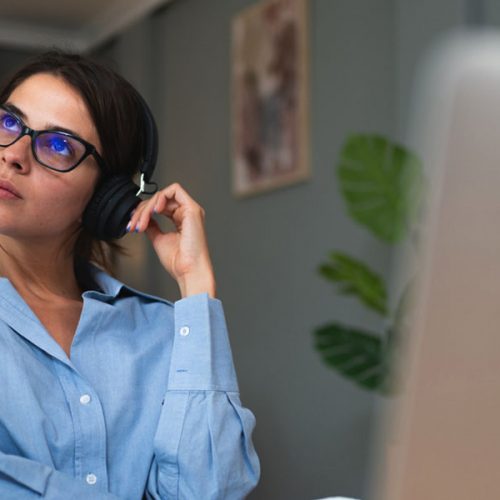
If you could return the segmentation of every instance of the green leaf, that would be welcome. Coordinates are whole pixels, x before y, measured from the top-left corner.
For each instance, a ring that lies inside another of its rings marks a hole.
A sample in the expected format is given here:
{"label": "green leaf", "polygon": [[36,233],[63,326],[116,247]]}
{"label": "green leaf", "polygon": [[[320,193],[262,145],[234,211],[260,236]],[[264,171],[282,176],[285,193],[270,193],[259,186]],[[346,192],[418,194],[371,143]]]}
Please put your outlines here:
{"label": "green leaf", "polygon": [[349,137],[343,145],[337,171],[342,194],[352,217],[371,231],[379,238],[387,242],[393,243],[401,241],[406,234],[408,226],[418,208],[421,195],[423,179],[421,162],[413,153],[381,136],[356,134]]}
{"label": "green leaf", "polygon": [[345,294],[355,295],[367,306],[381,314],[386,315],[387,311],[387,294],[384,283],[381,277],[360,261],[340,252],[332,252],[330,255],[330,261],[319,266],[318,271],[322,276],[331,281],[340,285],[340,291]]}
{"label": "green leaf", "polygon": [[383,342],[378,335],[349,327],[336,323],[332,323],[319,328],[314,331],[315,347],[320,353],[323,360],[327,365],[336,370],[362,387],[369,390],[385,391],[386,367],[385,354]]}

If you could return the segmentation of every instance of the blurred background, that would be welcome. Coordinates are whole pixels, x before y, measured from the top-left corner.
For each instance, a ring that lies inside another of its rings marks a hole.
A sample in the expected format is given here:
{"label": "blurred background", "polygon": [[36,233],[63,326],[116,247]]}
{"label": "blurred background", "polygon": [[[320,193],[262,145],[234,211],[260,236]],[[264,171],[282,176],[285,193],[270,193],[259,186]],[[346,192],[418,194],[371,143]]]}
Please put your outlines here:
{"label": "blurred background", "polygon": [[[302,182],[245,198],[236,198],[232,193],[231,118],[231,22],[243,9],[258,2],[251,0],[116,0],[102,1],[26,0],[19,2],[0,2],[0,75],[2,79],[33,54],[54,46],[89,53],[127,77],[147,99],[156,117],[160,136],[160,155],[155,177],[160,186],[178,181],[207,211],[206,228],[218,286],[218,296],[223,302],[244,404],[254,411],[258,424],[253,438],[262,464],[262,479],[250,499],[309,499],[338,495],[366,498],[373,461],[373,435],[377,414],[388,398],[360,387],[325,364],[315,348],[313,331],[333,319],[375,332],[384,329],[386,319],[340,293],[318,274],[318,266],[334,248],[360,258],[390,283],[395,246],[379,241],[352,220],[342,199],[335,170],[344,140],[352,133],[379,134],[404,145],[413,79],[419,59],[436,39],[451,29],[467,26],[500,26],[500,3],[494,0],[308,0],[308,52],[310,176]],[[120,262],[120,276],[136,286],[174,301],[179,298],[178,286],[163,272],[143,238],[127,236],[131,257]]]}

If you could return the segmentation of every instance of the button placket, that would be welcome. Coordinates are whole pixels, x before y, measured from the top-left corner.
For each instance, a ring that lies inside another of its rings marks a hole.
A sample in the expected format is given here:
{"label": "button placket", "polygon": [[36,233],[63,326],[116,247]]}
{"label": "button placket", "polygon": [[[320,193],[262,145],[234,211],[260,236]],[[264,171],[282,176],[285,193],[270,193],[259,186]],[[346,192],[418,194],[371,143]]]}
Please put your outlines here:
{"label": "button placket", "polygon": [[107,484],[108,476],[106,457],[106,428],[103,409],[97,392],[93,388],[74,368],[63,365],[57,365],[57,371],[69,405],[74,431],[74,439],[75,445],[74,452],[75,474],[88,484],[93,485],[97,482]]}

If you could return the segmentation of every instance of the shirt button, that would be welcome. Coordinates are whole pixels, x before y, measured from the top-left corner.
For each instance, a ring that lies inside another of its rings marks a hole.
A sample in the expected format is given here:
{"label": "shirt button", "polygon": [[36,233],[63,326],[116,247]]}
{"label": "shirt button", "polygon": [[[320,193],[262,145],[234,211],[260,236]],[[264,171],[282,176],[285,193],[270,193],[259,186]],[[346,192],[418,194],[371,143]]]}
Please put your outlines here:
{"label": "shirt button", "polygon": [[97,478],[94,474],[90,473],[91,474],[87,474],[86,478],[86,482],[91,485],[93,485],[97,482]]}
{"label": "shirt button", "polygon": [[80,402],[82,405],[86,405],[86,404],[90,403],[91,399],[90,395],[86,394],[85,394],[80,397]]}
{"label": "shirt button", "polygon": [[180,328],[180,335],[183,336],[187,336],[189,334],[190,330],[188,326],[184,326]]}

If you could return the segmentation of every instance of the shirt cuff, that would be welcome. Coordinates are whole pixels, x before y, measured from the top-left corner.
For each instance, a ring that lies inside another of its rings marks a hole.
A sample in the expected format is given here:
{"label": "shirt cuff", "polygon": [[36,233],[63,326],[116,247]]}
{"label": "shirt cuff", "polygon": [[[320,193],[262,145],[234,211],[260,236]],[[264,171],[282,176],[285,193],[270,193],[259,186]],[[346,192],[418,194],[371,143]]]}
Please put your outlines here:
{"label": "shirt cuff", "polygon": [[168,390],[181,390],[238,392],[238,385],[229,342],[226,322],[221,301],[211,297],[205,292],[180,299],[174,303],[174,316],[175,330],[169,377]]}

